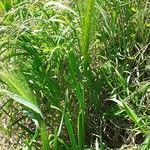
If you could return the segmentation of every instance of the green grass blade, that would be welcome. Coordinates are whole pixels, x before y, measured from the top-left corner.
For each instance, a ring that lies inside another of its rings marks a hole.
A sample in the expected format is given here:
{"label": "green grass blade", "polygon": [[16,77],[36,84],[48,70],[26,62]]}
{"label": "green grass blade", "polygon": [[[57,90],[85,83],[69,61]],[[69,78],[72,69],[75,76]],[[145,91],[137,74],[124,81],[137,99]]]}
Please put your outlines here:
{"label": "green grass blade", "polygon": [[81,40],[82,40],[82,52],[85,60],[85,64],[86,66],[88,62],[89,63],[90,56],[89,51],[90,38],[91,26],[92,20],[91,22],[92,18],[93,12],[95,0],[88,0],[87,2],[87,6],[86,10],[84,14],[83,26],[82,28],[83,32],[83,36]]}
{"label": "green grass blade", "polygon": [[150,148],[150,132],[149,134],[145,139],[145,141],[141,144],[140,149],[141,150],[149,150]]}
{"label": "green grass blade", "polygon": [[74,133],[72,124],[70,120],[66,114],[65,115],[64,119],[65,117],[65,123],[68,131],[69,137],[71,143],[71,147],[75,150],[77,150],[77,145],[75,135]]}
{"label": "green grass blade", "polygon": [[14,100],[19,103],[32,110],[38,114],[43,118],[43,117],[42,113],[38,107],[38,106],[27,100],[26,100],[23,98],[19,96],[18,95],[4,89],[2,90],[1,91]]}
{"label": "green grass blade", "polygon": [[2,81],[6,83],[6,84],[11,90],[13,92],[19,95],[23,98],[36,104],[36,102],[37,104],[36,99],[34,95],[31,91],[27,82],[23,75],[17,70],[9,70],[5,68],[2,65],[2,68],[4,69],[0,70],[0,77]]}
{"label": "green grass blade", "polygon": [[84,128],[85,124],[84,126],[84,120],[85,120],[83,115],[85,115],[83,113],[85,112],[82,112],[82,109],[80,113],[79,111],[78,120],[78,141],[79,149],[82,150],[84,149],[84,139],[85,136],[84,133],[85,135],[84,131],[85,133]]}
{"label": "green grass blade", "polygon": [[124,102],[123,101],[123,106],[125,110],[128,115],[132,120],[139,128],[143,134],[147,135],[147,131],[144,127],[144,125],[140,118],[137,116],[133,110],[134,109],[132,109]]}
{"label": "green grass blade", "polygon": [[46,125],[44,121],[41,121],[40,124],[41,130],[41,134],[42,146],[42,150],[50,150],[49,143],[47,130]]}
{"label": "green grass blade", "polygon": [[116,99],[113,99],[111,100],[115,102],[122,107],[127,114],[129,118],[130,117],[133,122],[137,125],[143,134],[147,135],[148,134],[147,130],[144,126],[144,124],[141,120],[135,113],[133,109],[129,107],[129,106],[126,102],[120,101]]}

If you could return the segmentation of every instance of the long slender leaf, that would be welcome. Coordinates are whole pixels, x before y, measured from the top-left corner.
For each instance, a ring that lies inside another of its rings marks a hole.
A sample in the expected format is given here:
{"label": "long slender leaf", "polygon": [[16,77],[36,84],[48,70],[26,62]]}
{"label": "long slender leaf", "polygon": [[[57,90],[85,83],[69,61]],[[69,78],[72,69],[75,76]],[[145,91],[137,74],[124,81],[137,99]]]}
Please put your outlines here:
{"label": "long slender leaf", "polygon": [[42,146],[42,150],[49,150],[50,148],[49,143],[48,134],[46,126],[45,121],[42,120],[40,123],[41,130],[41,134]]}
{"label": "long slender leaf", "polygon": [[27,100],[26,100],[23,98],[19,96],[18,95],[4,89],[2,90],[1,91],[14,100],[19,103],[32,110],[38,114],[43,118],[42,112],[40,110],[38,106]]}
{"label": "long slender leaf", "polygon": [[65,113],[65,117],[63,118],[65,118],[65,122],[68,132],[70,138],[71,146],[74,150],[77,150],[77,145],[75,135],[74,133],[72,124],[70,120],[66,114]]}

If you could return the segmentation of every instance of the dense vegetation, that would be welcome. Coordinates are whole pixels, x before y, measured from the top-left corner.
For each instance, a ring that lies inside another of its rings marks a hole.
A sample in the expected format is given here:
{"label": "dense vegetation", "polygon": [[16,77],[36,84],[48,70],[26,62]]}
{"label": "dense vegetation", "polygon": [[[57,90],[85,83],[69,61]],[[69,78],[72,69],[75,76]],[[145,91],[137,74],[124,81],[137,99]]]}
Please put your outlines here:
{"label": "dense vegetation", "polygon": [[128,147],[145,150],[150,149],[150,49],[149,45],[150,33],[150,26],[149,17],[150,13],[149,0],[70,0],[50,1],[46,0],[0,0],[0,82],[1,101],[0,105],[1,121],[7,117],[7,124],[0,126],[1,132],[9,135],[10,137],[16,135],[15,144],[25,149],[34,150],[42,149],[45,150],[82,150],[88,148],[99,150]]}

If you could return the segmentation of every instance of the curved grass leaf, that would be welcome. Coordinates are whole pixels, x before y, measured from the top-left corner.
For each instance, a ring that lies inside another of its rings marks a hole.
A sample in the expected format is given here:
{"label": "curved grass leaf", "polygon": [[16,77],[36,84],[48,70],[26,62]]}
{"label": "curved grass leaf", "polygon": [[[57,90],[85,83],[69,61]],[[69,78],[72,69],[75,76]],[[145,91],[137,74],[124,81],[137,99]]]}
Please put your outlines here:
{"label": "curved grass leaf", "polygon": [[115,99],[110,99],[115,102],[124,109],[124,110],[127,114],[132,120],[139,128],[143,134],[147,135],[148,132],[147,131],[145,127],[144,128],[144,124],[138,116],[137,116],[132,108],[130,108],[130,106],[126,103],[122,101],[120,101],[114,98]]}
{"label": "curved grass leaf", "polygon": [[23,98],[18,95],[4,89],[1,90],[1,91],[14,100],[19,103],[32,110],[38,114],[43,118],[43,117],[42,113],[38,107],[39,106],[37,106],[31,102]]}

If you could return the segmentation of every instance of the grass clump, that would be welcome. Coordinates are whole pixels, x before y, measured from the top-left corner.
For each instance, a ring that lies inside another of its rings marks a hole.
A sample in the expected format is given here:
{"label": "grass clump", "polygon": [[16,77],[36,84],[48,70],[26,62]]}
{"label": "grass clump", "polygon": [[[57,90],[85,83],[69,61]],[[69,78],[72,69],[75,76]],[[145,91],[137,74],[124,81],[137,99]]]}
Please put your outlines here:
{"label": "grass clump", "polygon": [[0,51],[0,64],[1,98],[5,101],[0,109],[2,116],[7,116],[9,122],[5,131],[7,133],[13,132],[16,126],[20,129],[16,134],[20,139],[20,134],[25,133],[21,138],[21,148],[32,149],[54,150],[61,149],[82,150],[87,148],[96,149],[120,149],[126,146],[137,147],[143,150],[150,149],[150,144],[149,136],[150,124],[149,114],[150,108],[149,102],[150,96],[150,67],[149,35],[150,33],[148,16],[149,14],[148,1],[140,1],[136,0],[130,1],[108,1],[93,0],[81,1],[54,1],[40,0],[36,1],[32,0],[28,1],[13,0],[5,1],[0,0],[0,5]]}

